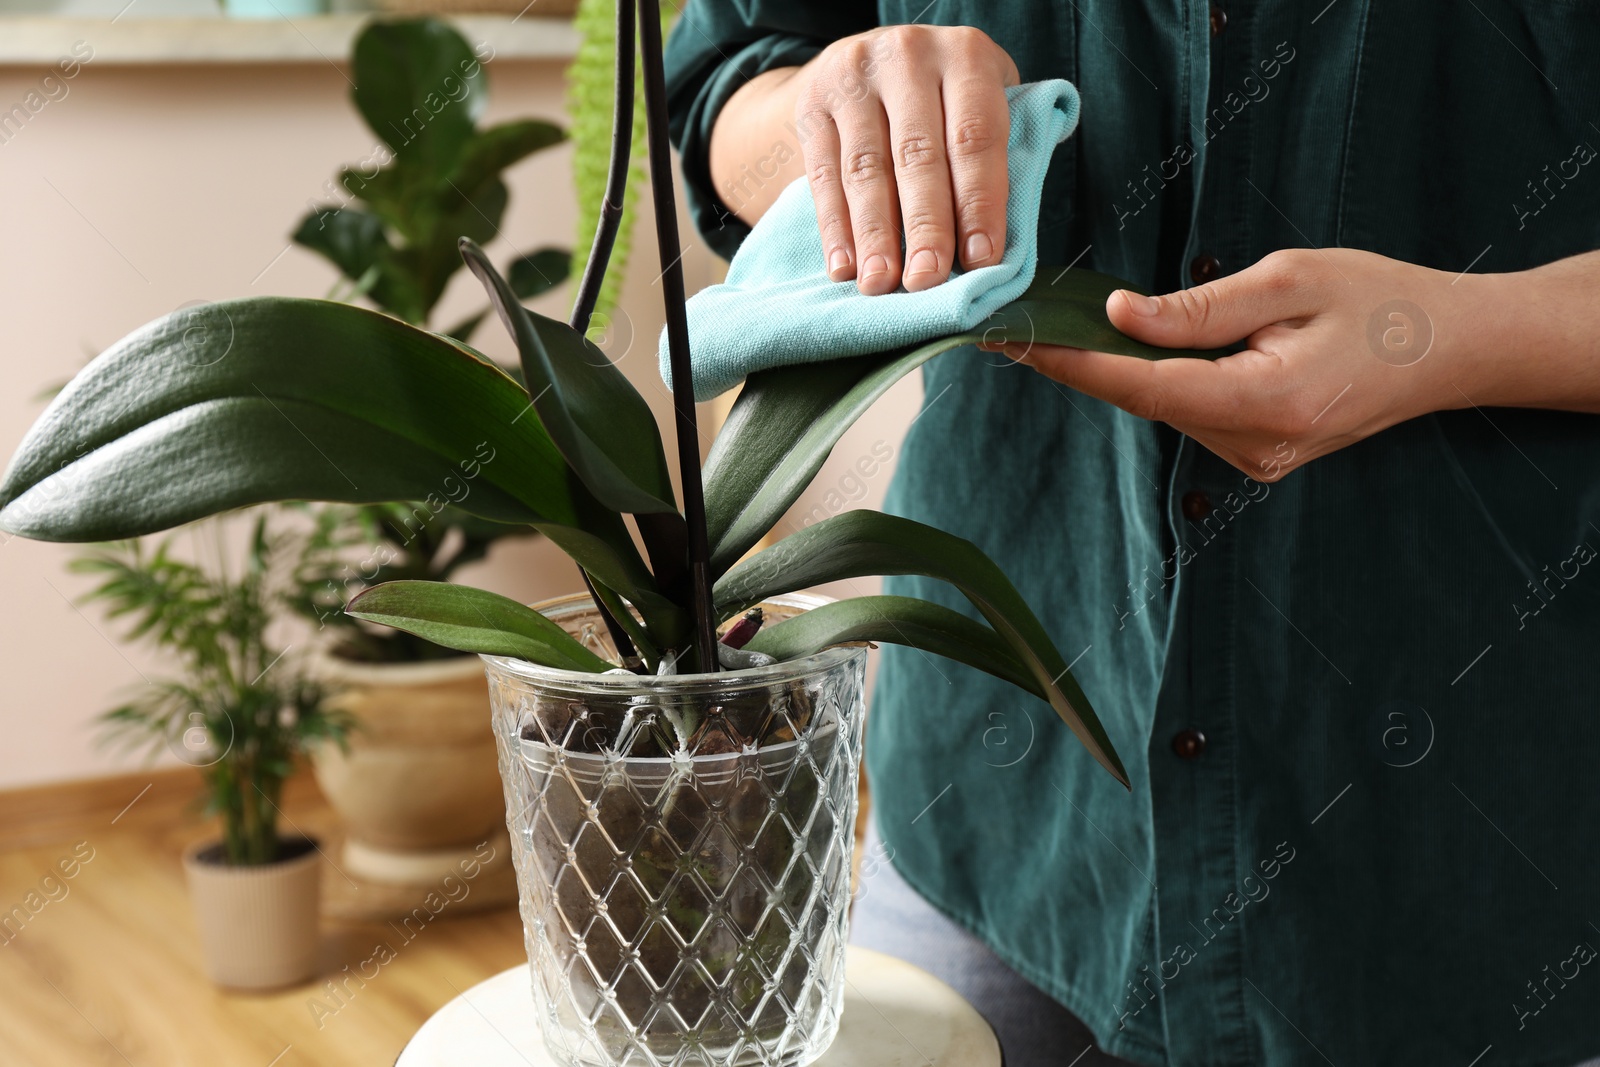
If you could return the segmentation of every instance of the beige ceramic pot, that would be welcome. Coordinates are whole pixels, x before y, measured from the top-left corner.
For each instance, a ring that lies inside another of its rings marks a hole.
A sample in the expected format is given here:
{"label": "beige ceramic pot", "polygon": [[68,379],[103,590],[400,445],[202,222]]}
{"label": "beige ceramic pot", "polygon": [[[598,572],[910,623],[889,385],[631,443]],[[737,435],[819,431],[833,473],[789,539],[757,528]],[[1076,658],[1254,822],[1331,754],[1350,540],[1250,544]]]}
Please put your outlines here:
{"label": "beige ceramic pot", "polygon": [[315,842],[301,837],[282,840],[280,861],[262,866],[231,866],[223,862],[220,842],[199,843],[186,851],[183,862],[196,915],[205,971],[216,984],[227,988],[250,991],[277,989],[306,982],[316,975],[319,941],[318,910],[321,861]]}
{"label": "beige ceramic pot", "polygon": [[[351,714],[356,722],[345,751],[329,743],[313,751],[314,774],[324,794],[348,831],[339,859],[343,871],[355,880],[392,885],[434,885],[473,858],[484,841],[505,841],[504,805],[483,666],[476,655],[416,664],[362,664],[323,654],[318,665],[319,676],[335,690],[332,705]],[[497,847],[498,866],[508,864],[509,848]]]}

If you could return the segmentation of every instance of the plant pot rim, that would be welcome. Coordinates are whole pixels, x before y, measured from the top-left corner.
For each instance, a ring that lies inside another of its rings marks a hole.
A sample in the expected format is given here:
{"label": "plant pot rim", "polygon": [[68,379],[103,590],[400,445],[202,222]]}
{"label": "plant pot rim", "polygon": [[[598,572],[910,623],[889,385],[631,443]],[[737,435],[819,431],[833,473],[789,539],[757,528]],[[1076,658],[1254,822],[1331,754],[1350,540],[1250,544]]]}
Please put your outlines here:
{"label": "plant pot rim", "polygon": [[239,878],[258,877],[265,874],[274,874],[293,868],[314,864],[321,858],[320,841],[314,836],[296,834],[280,837],[280,845],[303,842],[311,846],[302,853],[265,864],[249,865],[237,865],[209,862],[199,858],[201,854],[221,844],[222,838],[208,838],[193,842],[184,849],[182,859],[184,867],[201,870],[212,876]]}
{"label": "plant pot rim", "polygon": [[[763,687],[797,680],[830,670],[852,659],[865,657],[867,647],[860,645],[832,647],[809,656],[759,667],[728,671],[661,676],[648,675],[591,673],[544,666],[512,657],[485,655],[479,657],[491,672],[546,686],[614,689],[619,693],[645,693],[669,690],[679,694],[725,693],[731,689]],[[560,615],[594,606],[588,594],[576,593],[543,600],[530,607],[558,622]],[[768,598],[763,605],[808,610],[833,602],[833,598],[811,593],[790,593]]]}
{"label": "plant pot rim", "polygon": [[442,659],[407,662],[373,662],[349,659],[336,654],[324,644],[312,652],[314,674],[328,681],[356,685],[382,685],[391,686],[424,685],[472,678],[482,674],[482,664],[477,656],[467,653]]}

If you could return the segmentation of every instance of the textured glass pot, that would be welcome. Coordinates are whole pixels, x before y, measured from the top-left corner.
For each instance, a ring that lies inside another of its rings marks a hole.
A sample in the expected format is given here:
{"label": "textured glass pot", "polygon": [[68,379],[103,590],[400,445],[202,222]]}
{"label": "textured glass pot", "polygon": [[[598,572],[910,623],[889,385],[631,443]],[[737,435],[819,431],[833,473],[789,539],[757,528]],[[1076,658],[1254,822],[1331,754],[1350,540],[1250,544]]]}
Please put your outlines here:
{"label": "textured glass pot", "polygon": [[[843,648],[763,668],[668,678],[573,673],[503,658],[485,657],[537,1013],[546,1046],[556,1060],[571,1067],[798,1067],[820,1057],[836,1033],[841,1010],[863,704],[865,649]],[[608,659],[615,656],[589,599],[571,596],[537,608]],[[769,620],[790,616],[826,601],[796,594],[765,604]]]}

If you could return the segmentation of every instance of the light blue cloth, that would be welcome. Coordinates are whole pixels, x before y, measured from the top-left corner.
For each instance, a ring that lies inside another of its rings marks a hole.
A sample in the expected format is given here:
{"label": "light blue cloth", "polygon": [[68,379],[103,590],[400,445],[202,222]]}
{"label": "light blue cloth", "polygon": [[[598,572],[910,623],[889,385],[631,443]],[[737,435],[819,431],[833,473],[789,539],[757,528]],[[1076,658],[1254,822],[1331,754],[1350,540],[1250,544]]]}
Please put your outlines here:
{"label": "light blue cloth", "polygon": [[[794,181],[756,225],[731,262],[726,282],[700,291],[686,304],[697,399],[706,400],[735,386],[749,373],[778,366],[884,351],[969,330],[1018,297],[1033,279],[1037,264],[1037,231],[1042,187],[1053,151],[1076,127],[1079,111],[1078,91],[1065,80],[1047,80],[1008,89],[1011,124],[1008,145],[1009,189],[1006,250],[1000,263],[952,276],[949,281],[921,292],[896,291],[878,296],[862,296],[853,280],[837,282],[828,279],[811,189],[805,178]],[[665,331],[658,345],[662,377],[671,382]]]}

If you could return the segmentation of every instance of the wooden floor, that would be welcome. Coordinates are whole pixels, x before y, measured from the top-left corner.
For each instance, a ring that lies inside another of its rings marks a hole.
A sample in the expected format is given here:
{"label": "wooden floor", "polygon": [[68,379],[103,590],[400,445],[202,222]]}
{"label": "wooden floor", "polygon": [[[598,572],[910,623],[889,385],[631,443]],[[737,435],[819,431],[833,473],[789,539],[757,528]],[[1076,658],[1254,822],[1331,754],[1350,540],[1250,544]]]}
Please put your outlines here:
{"label": "wooden floor", "polygon": [[[430,1014],[469,986],[525,959],[515,907],[471,914],[444,912],[410,940],[387,924],[325,923],[320,984],[267,995],[236,995],[217,990],[204,977],[179,856],[189,842],[213,835],[210,825],[185,809],[193,794],[192,770],[103,780],[91,786],[0,794],[0,922],[10,913],[11,925],[0,925],[0,1059],[2,1067],[349,1067],[390,1065],[410,1036]],[[295,781],[283,804],[291,827],[317,835],[335,831],[332,816],[310,781]],[[344,972],[380,956],[394,955],[370,981],[345,980]],[[58,863],[85,857],[70,880],[61,876]],[[325,858],[325,885],[342,876]],[[324,983],[339,979],[344,987],[332,993]]]}

